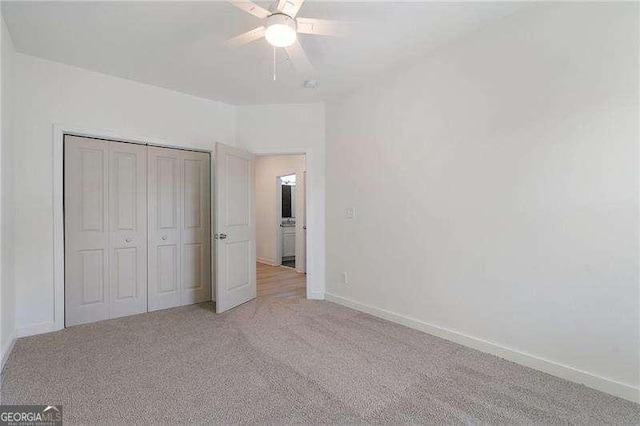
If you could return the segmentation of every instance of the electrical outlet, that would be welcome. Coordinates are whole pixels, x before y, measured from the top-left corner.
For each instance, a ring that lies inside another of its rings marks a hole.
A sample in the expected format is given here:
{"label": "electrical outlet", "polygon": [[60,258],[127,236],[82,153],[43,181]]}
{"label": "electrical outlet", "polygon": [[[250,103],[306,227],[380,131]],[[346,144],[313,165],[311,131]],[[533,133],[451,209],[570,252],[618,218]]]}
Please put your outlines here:
{"label": "electrical outlet", "polygon": [[354,207],[348,207],[350,208],[346,208],[345,214],[347,219],[354,219],[356,216],[356,211]]}
{"label": "electrical outlet", "polygon": [[348,273],[346,272],[342,272],[341,276],[341,280],[343,284],[348,284]]}

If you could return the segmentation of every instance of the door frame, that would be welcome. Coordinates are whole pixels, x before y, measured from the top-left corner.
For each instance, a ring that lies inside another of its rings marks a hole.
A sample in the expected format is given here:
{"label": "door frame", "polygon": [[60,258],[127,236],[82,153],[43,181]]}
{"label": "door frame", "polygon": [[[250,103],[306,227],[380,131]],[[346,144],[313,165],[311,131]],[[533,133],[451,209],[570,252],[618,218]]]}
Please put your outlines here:
{"label": "door frame", "polygon": [[[305,234],[305,263],[306,285],[306,298],[312,300],[324,300],[324,293],[325,289],[324,278],[325,259],[324,252],[324,188],[316,187],[305,179],[305,221],[308,228]],[[314,167],[322,157],[321,153],[316,149],[310,148],[266,148],[241,146],[258,157],[269,156],[294,155],[304,155],[304,166],[305,178],[320,170]],[[314,212],[309,207],[315,203],[319,211]],[[310,221],[314,225],[309,229]],[[322,221],[318,222],[319,217]]]}
{"label": "door frame", "polygon": [[210,219],[212,224],[210,228],[211,254],[211,300],[215,300],[215,285],[216,281],[215,268],[215,260],[216,255],[213,235],[215,230],[214,185],[214,176],[215,158],[214,141],[211,149],[204,149],[188,143],[172,142],[152,137],[137,135],[123,134],[115,131],[54,123],[53,128],[53,241],[54,263],[54,318],[52,331],[64,330],[65,290],[65,277],[64,270],[65,260],[64,251],[65,247],[64,242],[64,138],[66,134],[77,136],[144,145],[195,151],[208,153],[210,157],[210,186],[211,196]]}

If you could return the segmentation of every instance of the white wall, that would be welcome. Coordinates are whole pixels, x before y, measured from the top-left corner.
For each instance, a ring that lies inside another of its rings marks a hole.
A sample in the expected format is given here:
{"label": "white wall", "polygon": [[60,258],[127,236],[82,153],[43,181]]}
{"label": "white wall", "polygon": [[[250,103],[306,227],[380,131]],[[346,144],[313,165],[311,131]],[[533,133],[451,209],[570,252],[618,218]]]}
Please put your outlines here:
{"label": "white wall", "polygon": [[14,219],[13,178],[14,167],[13,156],[13,108],[15,71],[14,73],[15,53],[10,35],[0,14],[1,28],[0,40],[1,44],[1,82],[0,93],[1,101],[0,170],[0,290],[0,366],[4,365],[5,357],[14,341],[15,313],[15,285],[13,269]]}
{"label": "white wall", "polygon": [[278,244],[282,242],[277,235],[283,231],[279,226],[282,219],[280,214],[281,208],[281,194],[278,190],[278,177],[290,174],[297,174],[295,214],[296,220],[296,269],[305,270],[302,262],[304,238],[303,221],[304,202],[305,198],[302,180],[305,169],[305,159],[303,155],[288,155],[286,156],[260,156],[256,158],[255,174],[256,236],[256,256],[258,261],[273,265],[280,265],[282,260],[278,255]]}
{"label": "white wall", "polygon": [[107,130],[120,134],[166,140],[178,146],[212,149],[216,141],[234,145],[235,133],[235,108],[229,105],[101,74],[21,54],[16,54],[16,91],[21,94],[15,100],[15,248],[15,279],[18,284],[16,315],[18,334],[23,335],[52,330],[54,313],[53,262],[53,211],[52,196],[53,159],[53,123]]}
{"label": "white wall", "polygon": [[259,154],[276,153],[280,154],[306,152],[307,187],[307,297],[319,299],[324,298],[325,282],[325,144],[324,136],[325,126],[324,103],[311,104],[266,105],[254,106],[237,106],[237,118],[238,125],[236,136],[238,146]]}
{"label": "white wall", "polygon": [[[638,400],[640,345],[638,214],[638,11],[638,3],[573,3],[540,5],[515,14],[440,49],[417,66],[356,95],[327,105],[327,298],[400,321],[631,399]],[[356,207],[356,220],[345,219],[345,208]],[[342,271],[349,273],[349,284],[341,284]]]}

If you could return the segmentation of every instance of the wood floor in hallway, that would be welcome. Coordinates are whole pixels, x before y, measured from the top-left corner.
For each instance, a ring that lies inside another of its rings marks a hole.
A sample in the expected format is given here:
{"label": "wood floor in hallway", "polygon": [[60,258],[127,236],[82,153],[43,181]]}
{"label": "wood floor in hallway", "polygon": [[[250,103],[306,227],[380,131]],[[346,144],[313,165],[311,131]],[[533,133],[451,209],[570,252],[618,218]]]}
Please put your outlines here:
{"label": "wood floor in hallway", "polygon": [[299,298],[305,298],[306,286],[306,275],[298,272],[291,268],[272,266],[261,263],[257,263],[257,297],[264,297]]}

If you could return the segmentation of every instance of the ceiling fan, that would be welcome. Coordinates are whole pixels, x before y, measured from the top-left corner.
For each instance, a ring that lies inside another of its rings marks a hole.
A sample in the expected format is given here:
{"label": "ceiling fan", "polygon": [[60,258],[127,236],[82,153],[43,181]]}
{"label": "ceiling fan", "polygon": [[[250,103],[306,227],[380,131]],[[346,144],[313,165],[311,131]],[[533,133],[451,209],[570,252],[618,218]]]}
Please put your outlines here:
{"label": "ceiling fan", "polygon": [[297,17],[298,11],[305,0],[279,0],[268,10],[250,1],[235,0],[227,2],[242,10],[264,20],[264,25],[237,36],[227,41],[227,45],[235,47],[250,43],[264,37],[271,46],[284,48],[291,62],[300,73],[307,73],[312,71],[313,67],[297,37],[298,33],[306,34],[339,36],[347,34],[349,23],[337,21]]}

